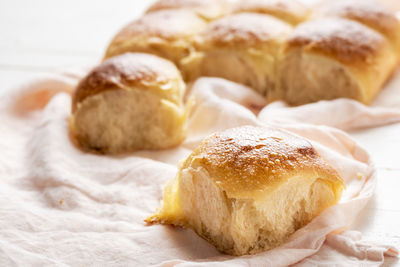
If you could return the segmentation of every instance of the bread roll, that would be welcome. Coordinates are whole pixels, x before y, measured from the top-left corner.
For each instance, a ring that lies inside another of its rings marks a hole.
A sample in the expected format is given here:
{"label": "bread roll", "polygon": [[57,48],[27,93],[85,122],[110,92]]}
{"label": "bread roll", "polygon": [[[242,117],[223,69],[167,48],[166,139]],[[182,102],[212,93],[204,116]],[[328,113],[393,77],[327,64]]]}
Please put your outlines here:
{"label": "bread roll", "polygon": [[193,11],[205,19],[209,20],[221,17],[226,14],[230,10],[230,6],[228,2],[224,0],[159,0],[151,6],[147,11],[148,13],[161,10],[172,9],[188,9]]}
{"label": "bread roll", "polygon": [[163,11],[154,12],[147,14],[141,18],[129,24],[118,33],[108,47],[106,53],[105,58],[107,58],[128,52],[144,52],[154,54],[172,61],[178,66],[181,59],[189,54],[193,49],[194,36],[202,30],[206,26],[206,22],[193,12],[186,10],[161,10]]}
{"label": "bread roll", "polygon": [[255,12],[269,15],[274,16],[291,24],[295,25],[306,20],[311,12],[309,8],[301,3],[295,0],[248,0],[244,1],[238,1],[234,7],[232,12]]}
{"label": "bread roll", "polygon": [[276,66],[277,60],[281,52],[282,46],[287,36],[291,33],[292,29],[291,25],[284,22],[271,16],[253,13],[241,13],[228,16],[210,23],[205,30],[201,33],[196,47],[197,51],[183,60],[181,66],[187,80],[192,80],[201,76],[209,76],[220,77],[253,87],[257,91],[264,95],[275,86]]}
{"label": "bread roll", "polygon": [[90,72],[79,84],[73,96],[71,117],[70,122],[72,136],[82,148],[107,153],[120,153],[142,149],[158,149],[172,147],[183,141],[185,134],[184,127],[185,115],[182,97],[184,86],[180,73],[172,63],[156,56],[138,53],[128,53],[107,60]]}
{"label": "bread roll", "polygon": [[308,21],[296,27],[288,39],[283,58],[278,71],[278,90],[272,91],[269,99],[283,99],[293,105],[299,105],[321,100],[326,100],[344,97],[354,99],[368,105],[382,87],[384,83],[396,67],[397,62],[395,52],[386,38],[379,33],[357,22],[340,18],[327,18]]}
{"label": "bread roll", "polygon": [[169,183],[165,188],[162,208],[154,215],[147,219],[147,223],[157,223],[170,224],[192,228],[196,233],[216,246],[219,251],[234,255],[253,254],[273,248],[283,243],[294,232],[305,225],[327,208],[337,203],[345,186],[343,181],[334,169],[323,160],[308,141],[300,137],[278,129],[246,126],[227,130],[207,137],[180,166],[176,179]]}
{"label": "bread roll", "polygon": [[329,16],[337,16],[357,21],[379,32],[386,37],[393,46],[398,56],[400,53],[400,21],[393,12],[384,6],[372,0],[339,0],[335,1],[324,1],[315,12],[315,16],[320,16],[324,17]]}

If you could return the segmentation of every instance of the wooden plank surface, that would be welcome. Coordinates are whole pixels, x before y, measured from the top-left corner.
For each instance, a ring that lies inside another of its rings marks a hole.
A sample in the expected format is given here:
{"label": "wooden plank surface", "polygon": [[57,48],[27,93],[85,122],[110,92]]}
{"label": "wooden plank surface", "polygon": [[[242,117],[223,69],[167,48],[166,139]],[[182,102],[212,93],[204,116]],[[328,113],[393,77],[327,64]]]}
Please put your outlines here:
{"label": "wooden plank surface", "polygon": [[[112,37],[121,27],[141,14],[152,1],[115,0],[111,1],[81,1],[75,0],[65,1],[43,0],[18,0],[14,1],[0,1],[0,94],[22,82],[45,73],[61,71],[67,68],[89,66],[99,61],[103,54],[105,48]],[[400,145],[400,124],[395,124],[378,128],[354,132],[350,134],[366,147],[372,155],[378,169],[378,184],[376,195],[351,228],[362,231],[365,236],[371,239],[391,241],[395,246],[400,247],[400,159],[399,155]],[[389,4],[398,9],[400,0],[385,0]],[[391,265],[399,263],[398,259],[392,258],[384,265]]]}

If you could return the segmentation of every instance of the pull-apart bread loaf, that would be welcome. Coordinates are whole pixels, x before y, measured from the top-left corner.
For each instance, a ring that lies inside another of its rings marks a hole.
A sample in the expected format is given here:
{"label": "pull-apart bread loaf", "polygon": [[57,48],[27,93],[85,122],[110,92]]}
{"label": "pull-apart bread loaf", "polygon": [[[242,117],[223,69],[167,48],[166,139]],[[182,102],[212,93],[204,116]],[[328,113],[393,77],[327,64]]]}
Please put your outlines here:
{"label": "pull-apart bread loaf", "polygon": [[172,61],[178,66],[181,59],[188,55],[193,49],[194,36],[206,27],[206,21],[201,18],[194,12],[184,9],[167,9],[149,13],[129,24],[116,35],[108,47],[104,58],[108,58],[128,52],[143,52],[157,55]]}
{"label": "pull-apart bread loaf", "polygon": [[191,228],[199,235],[213,244],[222,252],[234,255],[252,254],[270,249],[283,243],[294,232],[309,222],[327,208],[337,203],[345,186],[343,181],[334,169],[323,160],[308,141],[300,137],[278,129],[244,126],[213,134],[205,139],[180,166],[176,179],[170,182],[165,188],[162,208],[154,215],[146,220],[149,223],[171,224]]}
{"label": "pull-apart bread loaf", "polygon": [[106,58],[127,52],[143,52],[152,53],[173,61],[180,70],[185,81],[190,82],[202,76],[220,77],[250,86],[272,101],[283,100],[292,105],[299,105],[321,100],[327,100],[344,97],[354,99],[366,104],[370,102],[383,86],[397,65],[400,58],[400,21],[393,13],[371,0],[348,0],[326,1],[312,10],[295,0],[240,0],[230,4],[225,0],[214,1],[188,0],[160,0],[150,7],[147,14],[127,26],[116,36],[107,49]]}
{"label": "pull-apart bread loaf", "polygon": [[[134,81],[143,88],[148,86],[154,89],[154,85],[171,79],[178,89],[183,87],[178,68],[185,81],[190,82],[202,76],[220,77],[250,86],[271,101],[283,100],[292,105],[299,105],[322,100],[349,98],[368,104],[373,100],[397,66],[400,59],[400,21],[393,13],[371,0],[348,0],[326,1],[312,10],[294,0],[240,0],[230,4],[228,0],[158,0],[145,15],[126,26],[114,37],[105,54],[106,61],[81,82],[74,100],[73,129],[82,145],[103,151],[112,153],[131,149],[168,147],[179,142],[183,138],[181,132],[182,125],[178,126],[174,134],[163,132],[156,143],[154,137],[148,137],[148,141],[139,142],[146,134],[148,127],[142,128],[142,116],[137,116],[127,128],[139,127],[138,138],[125,142],[121,136],[128,136],[128,130],[120,131],[114,142],[109,138],[116,133],[111,129],[91,128],[87,125],[122,125],[122,120],[112,123],[108,116],[99,116],[93,121],[94,113],[86,114],[87,105],[101,96],[111,94],[109,87],[118,88],[118,92],[128,92],[120,87]],[[158,97],[173,97],[177,102],[164,98],[181,110],[181,89],[175,91],[160,89]],[[148,101],[150,90],[135,90],[138,94],[134,101]],[[153,54],[171,61],[144,55],[121,55],[128,52],[136,52]],[[149,105],[145,105],[143,114],[158,114],[158,108],[152,113]],[[174,120],[180,116],[173,115],[171,125],[181,120]],[[135,113],[139,113],[139,106],[135,104]],[[81,124],[84,119],[91,122]],[[162,135],[166,141],[161,144]],[[137,82],[143,78],[147,82]],[[165,126],[160,132],[167,131]],[[144,58],[153,58],[147,62]]]}
{"label": "pull-apart bread loaf", "polygon": [[182,97],[185,87],[179,71],[171,62],[153,55],[138,53],[129,53],[106,60],[90,72],[79,84],[73,96],[72,113],[70,120],[71,132],[74,138],[81,147],[90,150],[95,150],[105,153],[119,153],[142,149],[155,149],[166,148],[177,145],[184,139],[185,133],[184,127],[185,111],[182,102]]}

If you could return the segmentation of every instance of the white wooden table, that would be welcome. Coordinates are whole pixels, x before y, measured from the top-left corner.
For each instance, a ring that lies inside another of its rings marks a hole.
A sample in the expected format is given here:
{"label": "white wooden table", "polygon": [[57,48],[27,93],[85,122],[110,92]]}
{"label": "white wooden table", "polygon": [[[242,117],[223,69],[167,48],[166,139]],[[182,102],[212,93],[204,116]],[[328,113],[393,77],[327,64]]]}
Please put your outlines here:
{"label": "white wooden table", "polygon": [[[65,1],[43,0],[15,0],[13,1],[0,1],[0,94],[26,80],[39,76],[44,73],[57,72],[70,68],[93,65],[100,60],[108,43],[116,32],[125,24],[142,14],[146,7],[154,1],[142,0],[85,1],[73,0]],[[400,123],[387,126],[354,132],[350,134],[368,149],[372,155],[378,169],[378,185],[376,194],[351,228],[362,231],[367,238],[389,241],[400,249]],[[395,258],[388,258],[384,265],[390,266],[400,264],[399,260]],[[398,4],[396,0],[384,0],[390,4]]]}

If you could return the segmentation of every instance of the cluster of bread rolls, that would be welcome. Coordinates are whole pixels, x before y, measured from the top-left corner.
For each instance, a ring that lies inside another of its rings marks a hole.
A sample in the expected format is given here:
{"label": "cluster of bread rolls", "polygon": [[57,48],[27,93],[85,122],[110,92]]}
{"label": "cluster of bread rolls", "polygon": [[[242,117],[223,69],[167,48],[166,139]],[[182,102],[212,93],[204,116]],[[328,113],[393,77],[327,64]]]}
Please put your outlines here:
{"label": "cluster of bread rolls", "polygon": [[[326,1],[311,9],[294,0],[244,0],[235,2],[224,0],[160,0],[150,7],[146,14],[128,25],[117,34],[107,49],[103,63],[96,67],[79,83],[72,102],[71,129],[74,138],[82,148],[108,153],[120,153],[143,149],[162,149],[177,145],[185,139],[185,121],[187,109],[183,103],[185,84],[203,76],[222,77],[251,87],[269,100],[283,100],[293,105],[345,97],[368,104],[380,90],[397,65],[400,58],[400,21],[394,14],[372,1],[350,0]],[[218,250],[234,255],[252,254],[276,247],[286,241],[292,233],[305,225],[327,208],[337,203],[345,186],[337,172],[321,158],[309,142],[300,137],[278,129],[247,126],[228,130],[208,136],[180,166],[177,177],[165,187],[162,207],[146,222],[170,224],[191,228],[202,237],[215,245]]]}
{"label": "cluster of bread rolls", "polygon": [[169,0],[160,0],[150,7],[145,15],[124,27],[114,38],[107,49],[103,63],[85,77],[78,87],[74,96],[71,123],[72,134],[82,147],[107,153],[117,153],[140,149],[154,149],[171,147],[180,143],[184,138],[184,112],[182,97],[185,85],[183,81],[190,82],[202,76],[222,77],[252,87],[270,101],[283,100],[293,105],[305,104],[310,102],[344,97],[354,99],[366,104],[371,102],[395,68],[400,58],[400,21],[394,14],[372,1],[352,0],[326,1],[312,9],[294,0]]}

